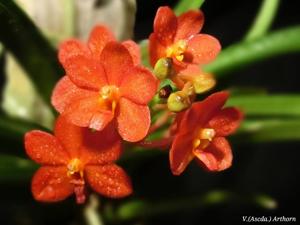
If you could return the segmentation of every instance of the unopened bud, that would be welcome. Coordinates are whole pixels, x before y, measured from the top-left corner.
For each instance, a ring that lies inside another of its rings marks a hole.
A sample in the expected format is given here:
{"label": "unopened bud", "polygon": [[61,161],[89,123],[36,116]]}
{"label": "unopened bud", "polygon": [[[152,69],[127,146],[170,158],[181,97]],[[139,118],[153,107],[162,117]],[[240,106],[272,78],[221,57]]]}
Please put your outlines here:
{"label": "unopened bud", "polygon": [[211,89],[215,86],[216,82],[212,74],[201,74],[194,77],[193,82],[194,89],[197,94],[200,94],[205,92]]}
{"label": "unopened bud", "polygon": [[188,108],[191,104],[190,98],[184,92],[180,91],[173,93],[169,96],[167,103],[168,109],[173,112],[178,112],[183,111],[183,110]]}
{"label": "unopened bud", "polygon": [[173,91],[171,86],[169,85],[168,85],[164,87],[159,90],[159,97],[165,99],[167,99],[169,97],[172,92]]}
{"label": "unopened bud", "polygon": [[170,58],[160,58],[156,63],[154,67],[154,73],[156,77],[160,80],[162,80],[166,78],[170,75],[171,75],[172,71],[172,59]]}

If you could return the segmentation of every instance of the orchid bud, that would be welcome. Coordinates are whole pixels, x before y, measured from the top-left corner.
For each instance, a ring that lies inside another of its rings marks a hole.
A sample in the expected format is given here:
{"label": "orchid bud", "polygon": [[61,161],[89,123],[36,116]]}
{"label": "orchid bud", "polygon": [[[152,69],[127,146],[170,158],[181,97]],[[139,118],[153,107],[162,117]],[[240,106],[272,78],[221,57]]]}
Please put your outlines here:
{"label": "orchid bud", "polygon": [[195,77],[192,82],[193,84],[194,89],[197,94],[200,94],[205,92],[211,89],[215,86],[216,82],[212,74],[202,74],[195,76]]}
{"label": "orchid bud", "polygon": [[166,78],[170,75],[171,75],[172,71],[172,59],[170,58],[160,58],[156,63],[154,67],[154,73],[156,77],[160,80],[162,80]]}
{"label": "orchid bud", "polygon": [[167,103],[168,109],[173,112],[178,112],[183,111],[183,110],[188,108],[191,104],[191,101],[188,95],[185,94],[187,93],[180,91],[173,93],[169,96]]}

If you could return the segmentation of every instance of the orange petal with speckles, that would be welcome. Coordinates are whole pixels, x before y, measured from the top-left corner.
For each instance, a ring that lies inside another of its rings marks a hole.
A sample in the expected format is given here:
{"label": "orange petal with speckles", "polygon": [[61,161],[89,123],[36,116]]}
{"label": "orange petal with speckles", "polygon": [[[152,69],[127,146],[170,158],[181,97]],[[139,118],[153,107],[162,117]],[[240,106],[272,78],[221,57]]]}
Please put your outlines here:
{"label": "orange petal with speckles", "polygon": [[161,44],[158,40],[155,33],[152,33],[149,37],[149,49],[150,63],[152,67],[154,67],[157,61],[161,58],[166,57],[166,47]]}
{"label": "orange petal with speckles", "polygon": [[172,146],[170,150],[169,157],[171,170],[174,175],[180,175],[186,168],[190,162],[194,157],[192,153],[193,147],[193,134],[191,133],[185,133],[187,134],[180,135],[176,135],[176,136],[172,144]]}
{"label": "orange petal with speckles", "polygon": [[99,91],[101,87],[107,85],[107,80],[105,72],[103,68],[100,63],[97,62],[86,56],[77,56],[75,57],[70,58],[64,63],[64,68],[66,72],[66,74],[70,79],[73,83],[79,87],[96,91]]}
{"label": "orange petal with speckles", "polygon": [[115,38],[113,34],[107,27],[103,26],[97,26],[95,27],[94,27],[90,34],[88,42],[88,46],[91,51],[93,55],[96,60],[100,60],[100,56],[102,52],[103,49],[107,43],[111,41],[115,41]]}
{"label": "orange petal with speckles", "polygon": [[55,202],[63,200],[70,196],[74,192],[74,188],[70,181],[69,177],[67,175],[67,168],[64,166],[52,167],[54,166],[43,166],[36,172],[33,178],[31,187],[34,198],[38,201],[47,202]]}
{"label": "orange petal with speckles", "polygon": [[135,41],[129,40],[125,40],[127,41],[122,42],[122,45],[126,47],[132,57],[133,61],[134,64],[137,65],[141,64],[141,53],[139,45],[134,42]]}
{"label": "orange petal with speckles", "polygon": [[71,58],[73,57],[80,56],[84,56],[88,57],[90,56],[90,52],[88,48],[81,42],[79,40],[73,39],[69,39],[71,40],[64,41],[61,45],[60,43],[58,55],[59,61],[63,64],[61,65],[65,65],[66,61]]}
{"label": "orange petal with speckles", "polygon": [[127,175],[124,170],[116,165],[112,164],[113,165],[95,166],[89,165],[85,167],[85,172],[86,178],[91,187],[97,192],[107,197],[112,198],[120,198],[128,196],[132,193],[132,189],[130,179]]}
{"label": "orange petal with speckles", "polygon": [[121,98],[119,102],[119,111],[117,117],[118,126],[117,126],[119,133],[124,140],[131,142],[135,142],[139,141],[144,138],[147,134],[149,129],[151,120],[150,117],[150,111],[147,105],[140,105],[133,102],[125,98]]}
{"label": "orange petal with speckles", "polygon": [[134,69],[133,67],[131,72],[127,74],[120,86],[120,91],[123,97],[125,97],[138,104],[143,104],[145,105],[149,103],[149,102],[154,96],[157,90],[158,82],[157,80],[154,76],[148,69],[141,67],[135,67]]}
{"label": "orange petal with speckles", "polygon": [[109,110],[106,109],[99,101],[99,96],[95,91],[95,95],[91,97],[78,100],[69,105],[63,113],[63,114],[69,121],[75,125],[82,127],[88,127],[97,130],[101,130],[105,128],[105,127],[114,117],[113,113]]}
{"label": "orange petal with speckles", "polygon": [[221,50],[221,46],[218,40],[212,36],[211,35],[203,34],[199,34],[190,39],[188,43],[188,48],[185,54],[188,61],[199,64],[206,64],[214,60],[220,51]]}
{"label": "orange petal with speckles", "polygon": [[178,17],[178,27],[175,39],[177,40],[184,39],[189,39],[191,36],[196,34],[199,33],[204,23],[204,16],[201,10],[191,10],[185,13],[184,13]]}
{"label": "orange petal with speckles", "polygon": [[67,163],[69,159],[69,157],[68,153],[64,150],[59,140],[54,136],[48,133],[42,131],[36,130],[32,130],[34,131],[27,132],[25,135],[25,148],[26,152],[31,159],[40,164],[55,165],[62,165]]}
{"label": "orange petal with speckles", "polygon": [[235,132],[238,128],[243,119],[243,114],[239,109],[232,107],[228,107],[230,108],[225,108],[223,109],[209,121],[208,125],[216,131],[216,135],[222,137],[227,136]]}
{"label": "orange petal with speckles", "polygon": [[156,36],[160,43],[164,45],[164,46],[168,46],[172,44],[174,40],[177,30],[177,18],[176,16],[170,8],[166,6],[162,7],[160,7],[157,11],[154,21],[154,33],[158,36]]}
{"label": "orange petal with speckles", "polygon": [[84,129],[82,135],[83,141],[82,145],[80,149],[81,157],[80,157],[85,163],[92,164],[101,164],[110,163],[116,161],[120,156],[122,151],[121,144],[121,139],[113,123],[112,123],[107,126],[101,131],[93,131],[89,129]]}
{"label": "orange petal with speckles", "polygon": [[103,66],[107,76],[108,82],[111,85],[119,86],[121,82],[124,78],[129,72],[132,67],[134,66],[132,57],[126,47],[119,43],[115,42],[109,42],[104,48],[101,54],[100,58],[100,62],[101,62]]}
{"label": "orange petal with speckles", "polygon": [[59,80],[54,89],[52,94],[51,101],[52,104],[56,110],[60,113],[62,113],[66,107],[75,101],[80,100],[78,99],[86,98],[92,95],[93,95],[94,92],[84,89],[78,87],[70,80],[68,76],[65,76]]}

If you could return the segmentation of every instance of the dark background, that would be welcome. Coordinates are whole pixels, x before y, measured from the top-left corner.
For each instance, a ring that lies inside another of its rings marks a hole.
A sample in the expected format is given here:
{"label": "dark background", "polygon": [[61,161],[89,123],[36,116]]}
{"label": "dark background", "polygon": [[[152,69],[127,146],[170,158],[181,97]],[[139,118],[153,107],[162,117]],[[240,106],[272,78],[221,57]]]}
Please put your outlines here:
{"label": "dark background", "polygon": [[[300,142],[288,143],[242,144],[233,143],[234,159],[233,165],[229,170],[215,174],[206,172],[193,163],[181,177],[175,177],[171,175],[166,154],[156,154],[146,159],[142,159],[138,162],[122,163],[132,177],[136,197],[140,197],[151,202],[161,201],[165,199],[176,199],[186,196],[198,196],[213,190],[226,190],[235,193],[240,197],[235,198],[229,202],[215,206],[207,206],[191,210],[191,208],[149,218],[140,218],[137,223],[129,220],[128,224],[183,225],[210,224],[231,224],[242,223],[242,216],[250,215],[267,216],[271,215],[282,216],[295,216],[300,221],[299,204],[299,190],[298,181],[300,177],[299,161],[300,157]],[[23,225],[36,224],[40,225],[67,224],[82,224],[81,207],[74,204],[73,198],[59,204],[40,204],[32,200],[29,182],[20,184],[0,184],[0,224],[18,224]],[[273,93],[300,93],[299,82],[299,54],[286,56],[281,56],[252,66],[233,73],[230,79],[226,81],[227,88],[238,85],[243,87],[259,86]],[[219,39],[223,48],[242,39],[244,34],[249,28],[261,1],[230,1],[206,0],[202,8],[205,14],[206,21],[202,32],[213,35]],[[152,31],[152,24],[157,8],[162,5],[174,5],[177,1],[153,1],[138,0],[138,6],[137,21],[135,29],[135,36],[136,40],[146,39]],[[279,12],[275,20],[272,30],[283,28],[289,26],[300,24],[299,1],[283,0]],[[264,209],[253,202],[252,196],[257,194],[267,194],[278,201],[278,208],[274,210]]]}

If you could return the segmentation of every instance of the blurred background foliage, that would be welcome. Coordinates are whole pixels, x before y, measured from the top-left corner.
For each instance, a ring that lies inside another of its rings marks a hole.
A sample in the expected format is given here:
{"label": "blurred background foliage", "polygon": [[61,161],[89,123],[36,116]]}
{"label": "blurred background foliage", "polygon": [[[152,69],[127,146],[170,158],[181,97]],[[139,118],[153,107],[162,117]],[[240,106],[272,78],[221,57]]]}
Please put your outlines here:
{"label": "blurred background foliage", "polygon": [[[297,1],[266,0],[262,1],[225,1],[209,0],[182,1],[102,0],[0,0],[0,70],[2,98],[0,116],[0,196],[1,224],[89,224],[93,225],[108,224],[197,224],[205,222],[222,224],[242,223],[242,215],[259,215],[296,216],[300,212],[294,206],[299,202],[299,189],[297,185],[300,173],[298,164],[300,132],[300,105],[299,76],[300,28],[299,5]],[[133,196],[123,200],[113,201],[92,195],[87,206],[76,206],[73,198],[59,204],[42,204],[33,201],[30,192],[30,179],[37,166],[26,158],[23,147],[23,136],[26,131],[33,129],[51,130],[55,114],[50,105],[50,95],[55,83],[64,73],[57,61],[56,50],[61,41],[73,37],[86,40],[88,33],[95,24],[104,23],[112,29],[119,40],[133,38],[141,43],[143,60],[147,65],[147,37],[151,33],[153,20],[157,7],[163,5],[170,5],[178,15],[187,10],[201,7],[207,19],[203,31],[216,36],[222,44],[223,49],[216,61],[206,66],[206,70],[215,74],[218,80],[217,90],[224,89],[231,89],[232,96],[228,104],[238,106],[246,113],[246,118],[238,133],[231,138],[235,157],[233,167],[226,171],[217,174],[204,172],[195,165],[191,165],[183,176],[177,177],[172,176],[168,167],[168,157],[166,152],[136,149],[129,144],[125,155],[119,162],[131,175],[135,192]]]}

